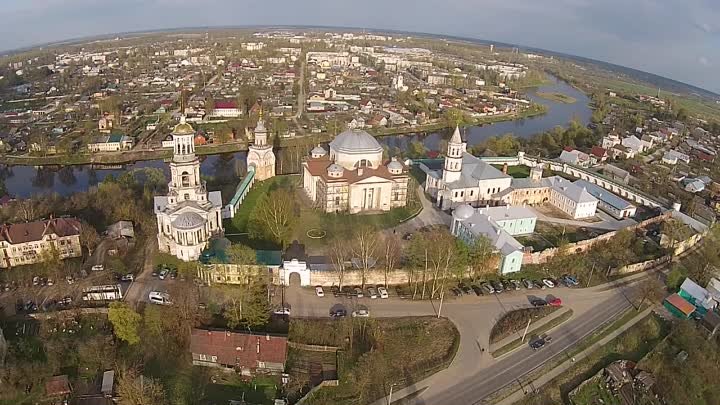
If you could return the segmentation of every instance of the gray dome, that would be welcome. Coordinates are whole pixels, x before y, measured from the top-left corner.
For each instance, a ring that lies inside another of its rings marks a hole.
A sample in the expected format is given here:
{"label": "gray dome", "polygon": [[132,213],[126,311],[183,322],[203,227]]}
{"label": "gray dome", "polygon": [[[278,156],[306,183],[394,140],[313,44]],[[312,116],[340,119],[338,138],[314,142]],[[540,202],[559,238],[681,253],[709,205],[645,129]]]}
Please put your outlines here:
{"label": "gray dome", "polygon": [[332,164],[327,168],[328,173],[335,174],[342,174],[344,170],[345,169],[341,166],[337,164]]}
{"label": "gray dome", "polygon": [[339,134],[330,144],[330,149],[340,153],[347,153],[351,154],[356,153],[382,153],[383,151],[382,146],[373,136],[366,132],[361,130],[354,129],[352,130],[347,130]]}
{"label": "gray dome", "polygon": [[317,146],[311,150],[311,155],[314,156],[324,156],[328,153],[327,152],[322,146],[319,145]]}
{"label": "gray dome", "polygon": [[392,171],[402,171],[403,167],[403,165],[399,162],[396,160],[392,160],[387,166],[388,169]]}
{"label": "gray dome", "polygon": [[467,204],[464,204],[459,206],[454,210],[452,214],[454,218],[462,221],[467,219],[471,217],[475,212],[475,211],[471,206]]}
{"label": "gray dome", "polygon": [[179,215],[172,223],[173,227],[183,230],[187,230],[197,228],[205,224],[206,220],[198,214],[193,212],[186,212]]}

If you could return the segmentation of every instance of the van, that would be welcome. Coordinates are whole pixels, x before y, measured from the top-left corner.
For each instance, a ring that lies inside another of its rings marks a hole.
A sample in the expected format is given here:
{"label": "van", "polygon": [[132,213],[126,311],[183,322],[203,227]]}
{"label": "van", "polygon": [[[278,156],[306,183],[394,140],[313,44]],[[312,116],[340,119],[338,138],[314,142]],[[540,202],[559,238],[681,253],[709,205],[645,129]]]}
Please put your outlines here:
{"label": "van", "polygon": [[162,292],[155,291],[151,291],[149,294],[148,298],[150,303],[160,305],[171,305],[172,303],[170,300],[169,294]]}

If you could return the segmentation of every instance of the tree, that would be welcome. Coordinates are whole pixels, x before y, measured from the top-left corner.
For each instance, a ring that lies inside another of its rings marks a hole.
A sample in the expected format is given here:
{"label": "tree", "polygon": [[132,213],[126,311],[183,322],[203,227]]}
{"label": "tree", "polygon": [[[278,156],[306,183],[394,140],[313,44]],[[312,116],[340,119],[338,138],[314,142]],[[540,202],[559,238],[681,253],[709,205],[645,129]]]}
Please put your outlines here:
{"label": "tree", "polygon": [[474,240],[468,247],[469,260],[473,278],[475,278],[497,273],[499,263],[500,259],[500,255],[487,237],[481,235]]}
{"label": "tree", "polygon": [[162,384],[157,380],[142,376],[137,370],[127,369],[120,369],[118,374],[117,387],[117,393],[120,398],[119,405],[156,405],[165,403],[165,393]]}
{"label": "tree", "polygon": [[81,226],[80,241],[81,245],[87,249],[89,254],[91,254],[100,241],[100,238],[95,228],[88,223],[84,220],[81,220]]}
{"label": "tree", "polygon": [[283,247],[287,241],[292,226],[296,219],[294,212],[295,204],[291,191],[281,188],[272,191],[259,200],[251,214],[248,227],[252,238],[268,238]]}
{"label": "tree", "polygon": [[654,304],[662,300],[664,296],[664,289],[663,285],[659,282],[657,278],[653,277],[650,277],[643,281],[639,288],[640,301],[636,309],[639,311],[641,310],[643,305],[646,301],[650,302]]}
{"label": "tree", "polygon": [[459,248],[456,238],[446,229],[440,228],[428,232],[427,239],[428,246],[427,251],[428,260],[430,264],[433,275],[433,280],[429,298],[434,298],[445,289],[446,281],[450,275],[450,271],[458,268],[465,263],[461,254]]}
{"label": "tree", "polygon": [[139,332],[139,328],[142,317],[136,311],[129,307],[127,303],[121,302],[114,302],[110,304],[108,312],[108,318],[112,324],[115,336],[131,345],[136,344],[140,342]]}
{"label": "tree", "polygon": [[256,252],[251,248],[245,245],[239,244],[233,244],[226,250],[227,257],[230,263],[235,264],[245,265],[256,264]]}
{"label": "tree", "polygon": [[382,241],[383,264],[384,272],[384,284],[386,288],[388,285],[388,276],[396,267],[401,257],[401,249],[399,237],[394,233],[385,235]]}
{"label": "tree", "polygon": [[269,318],[270,309],[267,300],[265,286],[257,282],[252,282],[244,286],[236,287],[229,287],[225,289],[227,300],[224,307],[223,314],[229,328],[235,328],[242,326],[250,328],[262,326],[266,324]]}
{"label": "tree", "polygon": [[355,233],[351,246],[351,251],[353,258],[359,262],[359,266],[361,273],[361,280],[362,288],[364,288],[367,275],[371,268],[373,268],[377,262],[378,250],[378,240],[376,231],[371,226],[362,226]]}
{"label": "tree", "polygon": [[337,275],[338,281],[338,288],[342,288],[344,284],[345,267],[349,254],[349,250],[347,246],[347,242],[338,238],[334,238],[327,246],[327,256],[330,257],[333,267]]}

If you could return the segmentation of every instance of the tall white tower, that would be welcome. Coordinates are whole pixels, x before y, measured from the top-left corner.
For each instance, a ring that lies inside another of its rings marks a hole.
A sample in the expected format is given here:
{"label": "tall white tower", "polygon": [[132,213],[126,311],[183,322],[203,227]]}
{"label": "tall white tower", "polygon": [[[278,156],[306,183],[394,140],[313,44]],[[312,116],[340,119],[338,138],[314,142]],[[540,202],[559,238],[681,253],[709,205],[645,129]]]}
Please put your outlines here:
{"label": "tall white tower", "polygon": [[253,168],[255,172],[255,179],[261,181],[275,176],[275,167],[276,159],[272,147],[268,142],[268,136],[263,119],[262,111],[261,110],[254,133],[254,143],[248,146],[247,164],[249,168]]}
{"label": "tall white tower", "polygon": [[194,143],[195,131],[185,120],[184,114],[180,120],[180,122],[174,129],[172,133],[174,151],[172,160],[170,164],[171,180],[168,186],[170,192],[168,196],[171,204],[184,200],[195,201],[206,201],[207,195],[205,188],[200,179],[200,165],[198,157],[195,154],[195,147]]}
{"label": "tall white tower", "polygon": [[462,158],[465,151],[465,146],[460,135],[459,127],[457,125],[448,144],[448,148],[445,159],[443,173],[443,182],[446,184],[454,182],[459,180],[461,176],[462,166]]}

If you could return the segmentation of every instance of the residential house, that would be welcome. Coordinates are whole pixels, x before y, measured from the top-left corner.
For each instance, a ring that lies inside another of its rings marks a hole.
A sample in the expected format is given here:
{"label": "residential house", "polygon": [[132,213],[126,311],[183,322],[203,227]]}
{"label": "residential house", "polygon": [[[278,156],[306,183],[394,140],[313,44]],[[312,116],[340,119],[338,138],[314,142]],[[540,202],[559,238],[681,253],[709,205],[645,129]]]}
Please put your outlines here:
{"label": "residential house", "polygon": [[649,148],[650,144],[647,142],[640,139],[633,135],[622,139],[622,145],[632,150],[636,154],[640,154],[644,152]]}
{"label": "residential house", "polygon": [[500,275],[520,271],[522,263],[524,246],[512,236],[528,234],[534,232],[537,217],[533,211],[523,206],[490,207],[475,209],[466,203],[453,210],[453,221],[451,229],[452,234],[469,244],[471,244],[480,237],[488,238],[501,257],[498,264]]}
{"label": "residential house", "polygon": [[7,224],[0,226],[0,268],[7,268],[20,265],[37,263],[47,259],[43,253],[56,249],[61,259],[82,256],[80,241],[80,235],[82,228],[80,221],[75,218],[55,218],[53,219],[13,224]]}
{"label": "residential house", "polygon": [[636,213],[637,207],[625,200],[605,189],[595,184],[582,180],[576,180],[574,184],[585,189],[589,193],[599,201],[597,207],[618,219],[633,217]]}
{"label": "residential house", "polygon": [[663,155],[662,161],[667,164],[674,165],[678,163],[678,161],[682,161],[689,165],[690,160],[690,156],[681,152],[674,150],[670,150]]}
{"label": "residential house", "polygon": [[614,147],[616,145],[620,145],[621,141],[620,137],[616,134],[610,134],[604,137],[603,137],[601,145],[603,149],[610,149]]}
{"label": "residential house", "polygon": [[576,185],[565,179],[558,176],[549,178],[552,182],[550,198],[549,202],[569,215],[574,219],[589,218],[595,215],[598,203],[598,200],[594,197],[584,188]]}
{"label": "residential house", "polygon": [[629,184],[631,177],[629,172],[618,167],[610,164],[606,164],[603,169],[603,174],[607,177],[613,180],[623,182],[621,183]]}
{"label": "residential house", "polygon": [[123,150],[129,150],[133,148],[134,139],[123,134],[113,134],[111,135],[97,137],[92,143],[87,143],[88,150],[91,152],[115,152]]}
{"label": "residential house", "polygon": [[233,100],[228,101],[216,101],[214,107],[209,114],[211,117],[224,118],[236,118],[241,116],[243,111],[238,107],[237,102]]}
{"label": "residential house", "polygon": [[691,304],[693,304],[700,315],[704,315],[708,311],[712,311],[718,306],[718,302],[715,301],[710,293],[704,288],[699,285],[689,278],[686,278],[679,288],[678,295],[680,296]]}
{"label": "residential house", "polygon": [[590,158],[587,154],[577,150],[570,147],[566,147],[561,153],[558,159],[563,162],[577,166],[584,167],[589,167],[590,163]]}
{"label": "residential house", "polygon": [[613,159],[621,158],[626,159],[631,159],[635,157],[637,153],[636,151],[632,149],[619,144],[612,147],[609,151],[609,153]]}
{"label": "residential house", "polygon": [[279,374],[284,371],[287,355],[288,337],[265,334],[256,334],[216,330],[193,329],[191,333],[190,346],[193,365],[217,368],[229,371],[233,370],[243,375],[250,376],[261,374]]}
{"label": "residential house", "polygon": [[703,191],[705,188],[705,183],[698,179],[692,178],[684,178],[681,183],[685,190],[692,193],[697,193]]}
{"label": "residential house", "polygon": [[593,146],[591,149],[590,156],[591,164],[596,165],[596,164],[605,162],[609,156],[607,149],[599,146]]}

